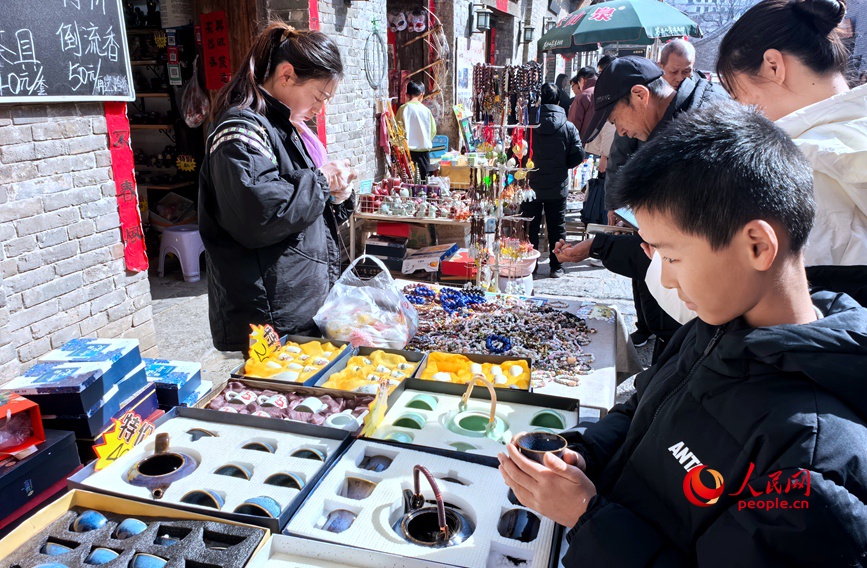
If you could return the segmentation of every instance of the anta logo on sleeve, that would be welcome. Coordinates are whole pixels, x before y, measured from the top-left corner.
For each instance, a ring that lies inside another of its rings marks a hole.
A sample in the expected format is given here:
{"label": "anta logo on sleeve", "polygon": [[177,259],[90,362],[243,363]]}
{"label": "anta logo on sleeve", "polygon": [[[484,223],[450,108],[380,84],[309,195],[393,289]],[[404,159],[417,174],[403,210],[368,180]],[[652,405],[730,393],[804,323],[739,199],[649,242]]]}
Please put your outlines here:
{"label": "anta logo on sleeve", "polygon": [[[668,448],[668,450],[687,472],[683,482],[683,491],[688,501],[694,505],[702,507],[706,507],[715,504],[724,491],[724,483],[722,475],[717,471],[702,465],[701,460],[686,446],[685,442],[682,441]],[[714,487],[706,486],[701,477],[701,472],[706,470],[712,479],[708,480]]]}

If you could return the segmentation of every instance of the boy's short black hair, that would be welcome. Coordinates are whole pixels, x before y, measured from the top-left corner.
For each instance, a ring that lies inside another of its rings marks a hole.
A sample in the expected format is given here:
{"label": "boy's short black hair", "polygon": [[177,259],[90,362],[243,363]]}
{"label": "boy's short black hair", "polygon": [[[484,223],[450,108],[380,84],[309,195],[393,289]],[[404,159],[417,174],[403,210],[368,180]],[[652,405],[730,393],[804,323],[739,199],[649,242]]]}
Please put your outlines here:
{"label": "boy's short black hair", "polygon": [[580,69],[574,77],[572,82],[577,84],[579,80],[584,79],[589,79],[593,78],[597,76],[597,70],[593,67],[587,66]]}
{"label": "boy's short black hair", "polygon": [[610,55],[605,55],[598,60],[597,64],[597,68],[600,72],[606,68],[610,63],[616,59],[616,56]]}
{"label": "boy's short black hair", "polygon": [[792,253],[801,251],[812,228],[815,214],[812,168],[790,138],[757,110],[731,101],[723,101],[679,116],[641,148],[618,173],[610,191],[612,201],[619,207],[667,213],[682,232],[707,239],[714,250],[725,248],[736,233],[747,223],[756,219],[778,222],[787,230]]}
{"label": "boy's short black hair", "polygon": [[544,83],[540,89],[540,96],[541,104],[559,104],[559,92],[556,86],[552,83]]}
{"label": "boy's short black hair", "polygon": [[425,88],[422,82],[409,81],[406,86],[406,94],[411,97],[416,97],[425,93]]}

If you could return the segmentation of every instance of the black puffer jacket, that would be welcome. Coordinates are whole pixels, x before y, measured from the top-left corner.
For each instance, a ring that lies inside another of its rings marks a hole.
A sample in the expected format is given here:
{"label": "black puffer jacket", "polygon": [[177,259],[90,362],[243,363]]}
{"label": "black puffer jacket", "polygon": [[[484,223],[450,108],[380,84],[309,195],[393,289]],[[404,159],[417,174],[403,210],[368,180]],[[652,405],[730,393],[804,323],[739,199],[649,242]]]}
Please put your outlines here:
{"label": "black puffer jacket", "polygon": [[[247,350],[250,324],[271,323],[279,333],[319,334],[312,319],[340,272],[337,226],[347,219],[352,210],[352,199],[338,206],[329,205],[329,189],[325,177],[315,168],[298,134],[289,121],[289,109],[264,92],[268,105],[264,116],[249,110],[229,110],[218,120],[209,141],[210,153],[201,167],[199,195],[199,229],[207,251],[210,323],[215,348],[226,351]],[[274,160],[268,155],[270,146]]]}
{"label": "black puffer jacket", "polygon": [[[582,434],[567,433],[574,448],[586,458],[588,475],[599,491],[568,536],[570,546],[564,561],[565,567],[716,566],[863,566],[867,560],[867,450],[867,311],[847,296],[823,292],[812,295],[814,304],[825,316],[811,324],[749,328],[741,318],[717,328],[696,319],[680,329],[656,365],[636,377],[636,394]],[[719,489],[721,480],[722,494],[715,503],[710,494],[701,499],[693,488]],[[686,473],[702,465],[716,472],[698,469],[700,483],[691,486]],[[809,478],[809,486],[795,486]],[[699,503],[689,502],[687,493]]]}
{"label": "black puffer jacket", "polygon": [[548,104],[541,107],[540,125],[532,134],[533,159],[536,171],[529,172],[530,185],[540,200],[554,199],[568,196],[568,171],[582,162],[585,155],[581,145],[580,136],[574,125],[567,120],[566,114],[560,106],[553,104]]}

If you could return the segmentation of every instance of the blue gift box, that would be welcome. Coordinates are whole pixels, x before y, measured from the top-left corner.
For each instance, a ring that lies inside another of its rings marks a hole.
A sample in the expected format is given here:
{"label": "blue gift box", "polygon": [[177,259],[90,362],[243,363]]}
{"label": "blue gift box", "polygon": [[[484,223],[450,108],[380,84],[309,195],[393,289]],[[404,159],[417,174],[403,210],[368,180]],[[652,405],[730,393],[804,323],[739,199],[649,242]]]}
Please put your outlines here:
{"label": "blue gift box", "polygon": [[194,393],[201,383],[201,364],[197,363],[181,361],[172,361],[161,359],[145,359],[146,371],[148,381],[155,383],[160,406],[165,407],[174,407],[182,404],[190,395]]}
{"label": "blue gift box", "polygon": [[107,382],[106,377],[111,372],[112,362],[94,362],[92,363],[37,363],[22,375],[3,386],[3,390],[11,391],[27,397],[39,405],[42,414],[83,414],[99,402],[114,384]]}
{"label": "blue gift box", "polygon": [[46,427],[63,430],[72,430],[78,438],[92,438],[99,434],[110,421],[113,416],[118,413],[124,403],[147,385],[147,380],[144,363],[140,363],[114,386],[101,399],[83,414],[60,413],[55,415],[43,415],[43,422]]}
{"label": "blue gift box", "polygon": [[201,399],[211,391],[213,387],[213,382],[211,381],[202,380],[198,388],[183,401],[180,406],[189,407],[195,407]]}
{"label": "blue gift box", "polygon": [[111,363],[111,368],[105,375],[106,390],[126,376],[142,363],[138,339],[109,339],[83,338],[69,341],[62,346],[39,358],[39,362],[68,363],[107,362]]}

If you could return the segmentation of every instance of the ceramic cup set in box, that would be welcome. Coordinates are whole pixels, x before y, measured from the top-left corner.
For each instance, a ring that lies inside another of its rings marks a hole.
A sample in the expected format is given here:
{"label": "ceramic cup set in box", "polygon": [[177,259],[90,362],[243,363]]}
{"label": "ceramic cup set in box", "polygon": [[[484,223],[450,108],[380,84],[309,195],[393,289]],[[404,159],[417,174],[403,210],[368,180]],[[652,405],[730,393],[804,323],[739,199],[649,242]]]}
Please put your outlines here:
{"label": "ceramic cup set in box", "polygon": [[[385,553],[396,556],[471,568],[482,568],[523,561],[526,568],[543,568],[549,565],[556,527],[553,522],[511,502],[508,497],[508,489],[496,468],[429,453],[362,440],[353,444],[310,495],[287,526],[286,533]],[[443,500],[447,534],[440,534],[437,509],[428,474],[438,486]],[[421,493],[415,492],[414,471],[418,464],[427,469],[416,474]],[[405,566],[398,557],[391,566]]]}
{"label": "ceramic cup set in box", "polygon": [[[578,401],[516,391],[495,390],[496,404],[492,405],[491,392],[487,391],[488,397],[470,396],[462,406],[462,396],[439,391],[453,391],[464,388],[464,395],[469,389],[460,385],[435,385],[421,380],[410,380],[408,384],[421,389],[407,387],[389,410],[372,437],[378,439],[495,457],[517,433],[534,431],[557,432],[575,426],[578,421]],[[485,395],[485,386],[474,386],[471,395]],[[494,418],[491,422],[492,406]]]}
{"label": "ceramic cup set in box", "polygon": [[[283,526],[327,466],[341,451],[349,433],[286,421],[277,422],[250,416],[231,415],[198,409],[179,408],[174,411],[145,442],[137,446],[110,466],[96,473],[89,467],[70,479],[83,488],[145,500],[157,499],[159,503],[264,526],[276,531]],[[269,429],[256,428],[264,424],[269,424]]]}
{"label": "ceramic cup set in box", "polygon": [[73,490],[37,512],[27,522],[0,540],[0,565],[32,568],[40,566],[78,568],[103,564],[112,567],[153,568],[242,568],[266,545],[267,531],[259,527],[219,521],[203,516],[108,496]]}

